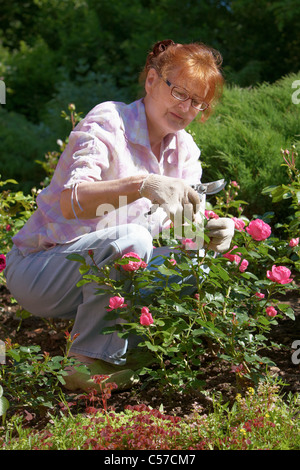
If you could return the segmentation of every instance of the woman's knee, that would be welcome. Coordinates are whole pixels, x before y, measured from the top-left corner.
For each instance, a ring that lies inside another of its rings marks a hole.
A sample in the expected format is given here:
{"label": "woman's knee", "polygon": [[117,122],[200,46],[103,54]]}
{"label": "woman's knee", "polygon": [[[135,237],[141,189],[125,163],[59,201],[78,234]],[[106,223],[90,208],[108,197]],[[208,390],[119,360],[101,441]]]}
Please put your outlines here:
{"label": "woman's knee", "polygon": [[128,224],[123,232],[124,233],[120,233],[120,238],[116,241],[118,245],[122,255],[129,252],[134,252],[138,254],[141,258],[147,262],[149,261],[152,255],[153,249],[153,239],[150,233],[144,226],[136,224]]}

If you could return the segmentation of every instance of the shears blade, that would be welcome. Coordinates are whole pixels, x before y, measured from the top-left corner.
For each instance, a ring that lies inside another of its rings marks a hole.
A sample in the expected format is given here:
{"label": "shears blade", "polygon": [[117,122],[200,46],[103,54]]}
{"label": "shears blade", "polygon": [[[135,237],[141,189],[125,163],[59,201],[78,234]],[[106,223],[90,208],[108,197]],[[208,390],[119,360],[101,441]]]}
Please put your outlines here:
{"label": "shears blade", "polygon": [[204,194],[209,195],[215,194],[225,188],[226,182],[224,179],[220,179],[212,182],[206,183],[202,183],[191,185],[192,189],[193,189],[200,194]]}

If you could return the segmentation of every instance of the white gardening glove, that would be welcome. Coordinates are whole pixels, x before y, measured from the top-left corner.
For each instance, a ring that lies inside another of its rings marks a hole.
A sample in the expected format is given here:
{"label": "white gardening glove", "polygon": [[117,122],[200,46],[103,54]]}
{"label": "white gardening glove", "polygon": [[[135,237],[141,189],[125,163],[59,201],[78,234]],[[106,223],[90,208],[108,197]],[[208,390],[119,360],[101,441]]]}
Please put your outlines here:
{"label": "white gardening glove", "polygon": [[146,178],[142,184],[140,190],[141,196],[150,199],[153,204],[157,204],[163,207],[164,210],[169,214],[171,219],[177,218],[179,215],[183,216],[186,214],[192,214],[193,218],[199,209],[200,201],[198,193],[190,187],[190,185],[183,180],[162,175],[150,174]]}
{"label": "white gardening glove", "polygon": [[205,234],[209,237],[210,241],[207,248],[220,253],[226,252],[230,247],[231,241],[233,237],[234,233],[234,224],[233,220],[229,218],[224,217],[222,218],[214,219],[210,219],[207,224]]}

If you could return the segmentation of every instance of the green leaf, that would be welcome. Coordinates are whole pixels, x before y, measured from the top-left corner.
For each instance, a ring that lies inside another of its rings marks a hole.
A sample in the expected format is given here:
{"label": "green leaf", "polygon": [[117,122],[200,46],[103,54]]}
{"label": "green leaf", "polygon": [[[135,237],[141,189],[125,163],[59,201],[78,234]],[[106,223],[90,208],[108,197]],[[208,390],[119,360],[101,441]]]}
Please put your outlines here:
{"label": "green leaf", "polygon": [[66,255],[68,256],[66,257],[68,260],[80,262],[85,264],[86,262],[84,257],[79,254],[75,253],[71,253],[73,254]]}
{"label": "green leaf", "polygon": [[212,265],[210,270],[220,277],[225,281],[231,280],[229,275],[225,269],[219,265]]}
{"label": "green leaf", "polygon": [[7,399],[6,398],[2,396],[0,399],[0,416],[4,416],[6,413],[9,407],[9,403]]}
{"label": "green leaf", "polygon": [[158,271],[165,276],[169,276],[176,275],[183,276],[179,272],[173,269],[167,267],[163,265],[161,265],[160,267],[159,265]]}
{"label": "green leaf", "polygon": [[2,182],[1,180],[0,185],[1,186],[2,186],[9,183],[14,184],[18,184],[16,180],[12,179],[8,179],[8,180]]}
{"label": "green leaf", "polygon": [[295,320],[295,317],[294,310],[287,304],[278,303],[277,306],[286,316],[293,320]]}
{"label": "green leaf", "polygon": [[154,352],[157,352],[159,348],[158,346],[154,345],[148,341],[145,341],[145,344],[148,348],[149,349]]}
{"label": "green leaf", "polygon": [[59,363],[64,360],[64,357],[62,356],[55,356],[51,358],[51,361],[55,362],[59,362]]}
{"label": "green leaf", "polygon": [[9,407],[9,403],[7,399],[3,396],[3,389],[1,385],[0,386],[0,416],[4,416],[6,413]]}
{"label": "green leaf", "polygon": [[7,351],[7,355],[8,355],[17,362],[21,361],[20,360],[20,355],[18,351],[13,349],[11,349]]}
{"label": "green leaf", "polygon": [[85,265],[80,266],[79,269],[80,274],[84,274],[90,270],[90,266],[85,264]]}

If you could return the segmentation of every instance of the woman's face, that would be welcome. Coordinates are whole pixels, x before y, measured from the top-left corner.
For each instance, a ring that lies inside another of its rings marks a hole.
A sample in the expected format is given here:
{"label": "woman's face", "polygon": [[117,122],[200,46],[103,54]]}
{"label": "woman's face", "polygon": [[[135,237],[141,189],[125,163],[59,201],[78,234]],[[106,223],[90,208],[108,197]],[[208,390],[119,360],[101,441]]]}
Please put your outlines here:
{"label": "woman's face", "polygon": [[[191,106],[191,99],[184,101],[180,101],[171,95],[171,87],[167,85],[154,69],[150,69],[148,73],[145,85],[146,95],[144,99],[146,113],[149,129],[149,133],[155,129],[159,132],[159,129],[164,136],[185,128],[190,124],[197,115],[199,111]],[[197,98],[197,94],[193,90],[191,86],[180,72],[180,70],[173,70],[167,78],[171,84],[185,89],[191,98]]]}

